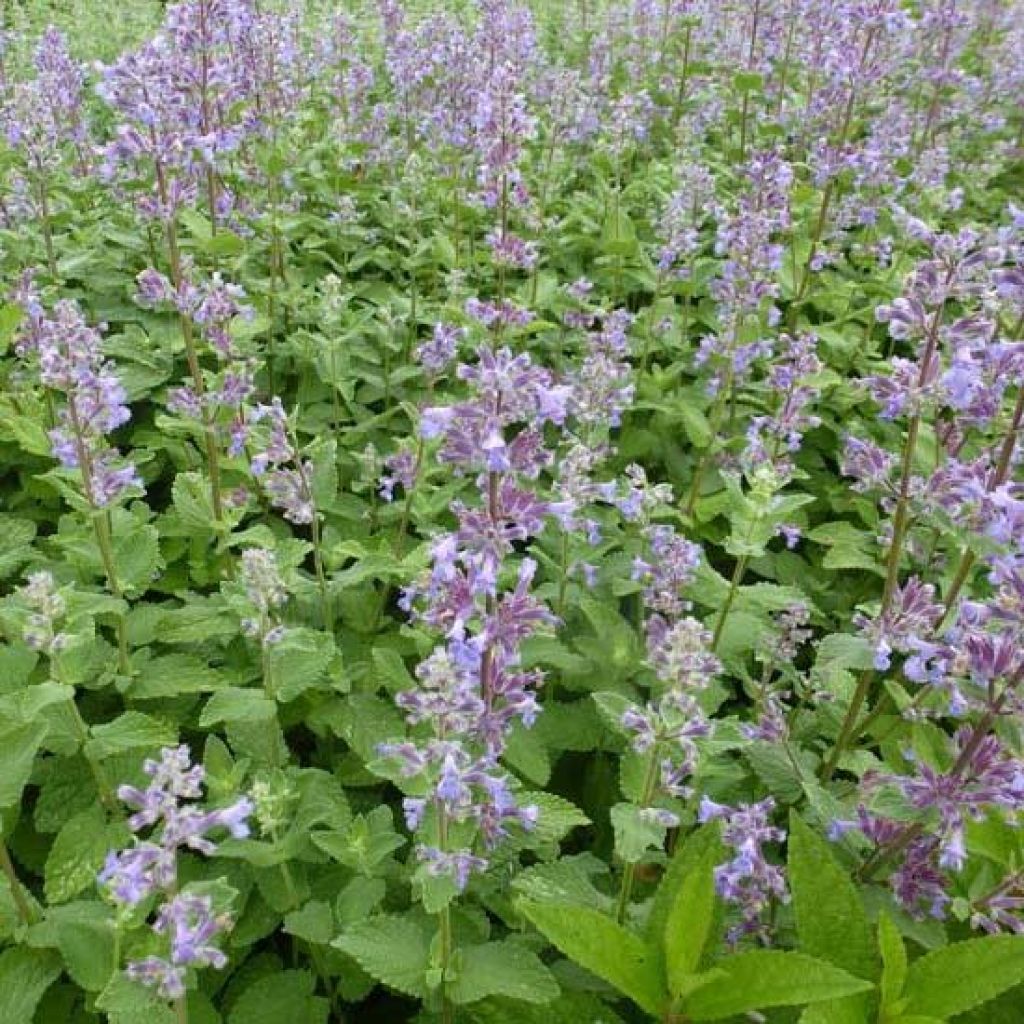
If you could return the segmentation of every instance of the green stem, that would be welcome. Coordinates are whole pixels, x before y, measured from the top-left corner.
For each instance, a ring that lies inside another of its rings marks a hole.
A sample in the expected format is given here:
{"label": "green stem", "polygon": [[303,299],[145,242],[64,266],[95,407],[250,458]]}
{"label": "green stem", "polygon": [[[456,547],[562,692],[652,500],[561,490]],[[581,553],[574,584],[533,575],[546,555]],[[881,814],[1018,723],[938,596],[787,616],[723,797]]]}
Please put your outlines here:
{"label": "green stem", "polygon": [[55,283],[59,283],[59,277],[53,242],[51,215],[47,188],[44,180],[40,178],[38,185],[38,195],[40,206],[40,218],[48,267],[51,277]]}
{"label": "green stem", "polygon": [[[191,319],[186,314],[180,313],[179,322],[187,362],[195,393],[201,404],[205,446],[211,486],[211,502],[215,520],[219,525],[223,518],[223,506],[219,452],[214,424],[207,404],[203,399],[206,391]],[[181,293],[184,281],[184,275],[178,241],[176,224],[171,220],[166,226],[166,235],[172,280],[176,291]]]}
{"label": "green stem", "polygon": [[[112,544],[109,518],[97,510],[92,514],[99,549],[110,591],[115,598],[123,601],[123,595],[118,578]],[[118,614],[116,628],[118,644],[118,662],[119,670],[122,675],[130,675],[130,666],[125,619],[124,614]]]}
{"label": "green stem", "polygon": [[725,602],[720,610],[713,633],[711,648],[712,652],[716,651],[726,623],[748,563],[748,555],[741,555],[736,563]]}
{"label": "green stem", "polygon": [[[1003,441],[998,459],[990,480],[988,490],[994,490],[1003,485],[1008,479],[1021,427],[1024,422],[1024,383],[1019,388],[1017,399],[1008,429]],[[969,576],[976,559],[975,552],[965,548],[961,555],[958,569],[944,600],[943,624],[948,620],[955,606],[959,593]],[[1024,316],[1022,316],[1014,333],[1019,338],[1024,328]]]}
{"label": "green stem", "polygon": [[100,763],[88,754],[87,745],[91,737],[88,725],[82,717],[73,693],[68,699],[77,732],[81,741],[83,754],[94,778],[100,799],[107,809],[112,812],[116,810],[117,804],[112,788]]}
{"label": "green stem", "polygon": [[441,911],[439,916],[442,980],[442,1002],[441,1007],[443,1024],[454,1024],[455,1018],[454,1007],[447,994],[448,976],[453,950],[453,933],[450,906],[446,905]]}
{"label": "green stem", "polygon": [[[793,307],[794,311],[791,318],[795,327],[796,307],[800,305],[806,294],[812,274],[811,268],[823,235],[831,202],[836,186],[836,177],[829,178],[824,188],[810,248],[795,295]],[[837,149],[842,149],[848,137],[856,102],[857,92],[856,78],[851,85],[837,144]],[[875,35],[876,29],[870,29],[867,35],[860,62],[860,68],[865,67]]]}
{"label": "green stem", "polygon": [[[641,793],[640,806],[645,809],[651,804],[657,788],[659,765],[659,745],[656,741],[648,755],[645,777]],[[636,863],[626,863],[624,870],[617,902],[616,919],[621,924],[625,922],[626,916],[631,900],[633,887],[635,882],[636,868]]]}
{"label": "green stem", "polygon": [[329,632],[333,631],[333,614],[324,564],[320,516],[298,442],[298,436],[293,429],[291,438],[295,457],[294,461],[299,479],[302,496],[312,510],[310,524],[313,549],[314,567],[319,591],[321,616],[323,628]]}
{"label": "green stem", "polygon": [[25,892],[19,880],[12,860],[5,842],[0,838],[0,867],[8,881],[17,912],[22,924],[27,925],[33,924],[37,919],[37,914],[26,897]]}
{"label": "green stem", "polygon": [[699,496],[703,478],[721,427],[729,394],[732,389],[733,370],[731,362],[727,374],[726,380],[716,396],[709,423],[712,440],[708,447],[702,454],[695,469],[684,511],[686,517],[692,517]]}
{"label": "green stem", "polygon": [[864,670],[859,679],[849,707],[841,725],[840,731],[835,744],[827,759],[823,762],[818,774],[822,782],[829,782],[843,754],[854,735],[863,731],[856,725],[871,688],[874,675],[873,670]]}

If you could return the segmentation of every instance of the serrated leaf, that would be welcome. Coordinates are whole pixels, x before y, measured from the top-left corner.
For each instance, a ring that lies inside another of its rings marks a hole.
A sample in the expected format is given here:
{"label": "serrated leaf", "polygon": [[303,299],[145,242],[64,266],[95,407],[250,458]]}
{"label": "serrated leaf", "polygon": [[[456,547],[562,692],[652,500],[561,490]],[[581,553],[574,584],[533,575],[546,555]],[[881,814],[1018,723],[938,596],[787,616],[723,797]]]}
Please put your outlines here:
{"label": "serrated leaf", "polygon": [[537,864],[523,870],[515,878],[512,884],[515,890],[527,898],[537,902],[573,903],[595,907],[611,908],[613,901],[594,886],[591,876],[596,872],[607,874],[606,866],[591,855],[584,854],[571,857],[564,857],[552,862]]}
{"label": "serrated leaf", "polygon": [[846,997],[871,990],[871,984],[825,962],[797,952],[761,949],[728,956],[714,965],[724,972],[724,977],[713,980],[700,988],[684,1001],[684,1012],[695,1021],[718,1020],[775,1006],[791,1006]]}
{"label": "serrated leaf", "polygon": [[990,935],[957,943],[929,953],[910,964],[903,993],[907,1001],[906,1013],[944,1018],[957,1015],[981,1004],[1024,981],[1024,935]]}
{"label": "serrated leaf", "polygon": [[175,653],[155,658],[144,663],[133,680],[130,694],[135,699],[156,699],[214,691],[225,685],[225,677],[197,656],[183,653]]}
{"label": "serrated leaf", "polygon": [[529,729],[521,724],[516,724],[509,733],[503,755],[503,762],[521,776],[533,785],[544,786],[549,780],[551,772],[551,761],[547,751],[539,736],[533,729]]}
{"label": "serrated leaf", "polygon": [[627,864],[639,863],[649,851],[663,847],[667,831],[667,826],[647,819],[643,814],[641,808],[631,803],[618,803],[611,808],[610,817],[614,832],[615,853]]}
{"label": "serrated leaf", "polygon": [[691,833],[677,849],[656,891],[648,917],[645,933],[648,942],[660,944],[683,883],[705,858],[717,865],[725,860],[717,822],[712,822]]}
{"label": "serrated leaf", "polygon": [[403,994],[422,998],[427,994],[426,973],[430,965],[430,937],[422,927],[413,921],[396,915],[387,915],[371,918],[347,930],[331,944],[349,955],[374,979]]}
{"label": "serrated leaf", "polygon": [[282,640],[270,649],[269,660],[274,686],[274,694],[279,701],[286,702],[294,700],[306,690],[316,685],[323,679],[332,660],[337,653],[333,638],[327,634],[303,627],[295,627],[287,630]]}
{"label": "serrated leaf", "polygon": [[176,731],[167,723],[137,711],[127,711],[112,722],[93,726],[91,730],[91,738],[85,746],[87,756],[98,760],[129,751],[152,749],[175,744],[177,740]]}
{"label": "serrated leaf", "polygon": [[328,903],[321,901],[310,901],[299,910],[285,916],[283,928],[285,932],[311,943],[326,944],[333,938],[335,931],[333,914]]}
{"label": "serrated leaf", "polygon": [[276,706],[261,690],[232,687],[228,687],[216,692],[207,702],[200,716],[199,724],[203,729],[222,723],[249,723],[270,721],[276,717]]}
{"label": "serrated leaf", "polygon": [[796,812],[792,811],[790,817],[788,871],[801,951],[836,965],[862,978],[875,978],[878,973],[874,939],[867,915],[857,890],[846,871],[837,863],[826,841],[813,832]]}
{"label": "serrated leaf", "polygon": [[168,1005],[159,998],[153,990],[120,973],[114,976],[96,999],[96,1008],[108,1014],[112,1022],[120,1024],[175,1024],[175,1015]]}
{"label": "serrated leaf", "polygon": [[457,975],[448,992],[453,1004],[468,1004],[493,996],[503,996],[530,1003],[549,1003],[559,995],[559,987],[551,973],[534,953],[520,944],[510,941],[488,943],[458,950]]}
{"label": "serrated leaf", "polygon": [[69,819],[57,834],[46,861],[44,876],[44,886],[47,899],[50,903],[64,903],[95,885],[97,875],[109,851],[124,842],[128,835],[126,827],[120,824],[108,824],[102,811],[97,805]]}
{"label": "serrated leaf", "polygon": [[45,723],[36,721],[8,728],[0,733],[0,809],[11,807],[19,802],[22,792],[31,772],[36,752],[47,730]]}
{"label": "serrated leaf", "polygon": [[43,995],[60,973],[60,960],[52,951],[19,946],[0,952],[0,1020],[5,1024],[32,1024],[36,1008]]}
{"label": "serrated leaf", "polygon": [[664,927],[664,954],[666,971],[670,993],[675,997],[681,994],[697,971],[708,939],[713,927],[716,897],[714,879],[714,870],[717,859],[713,850],[708,850],[683,881]]}
{"label": "serrated leaf", "polygon": [[235,1001],[228,1018],[229,1024],[280,1024],[284,1021],[294,1024],[325,1024],[329,1011],[327,1000],[313,995],[317,981],[311,972],[297,970],[283,970],[261,977],[248,985]]}
{"label": "serrated leaf", "polygon": [[817,643],[817,654],[814,671],[821,671],[829,667],[836,667],[857,670],[869,670],[873,668],[875,655],[870,642],[865,637],[851,634],[830,634]]}
{"label": "serrated leaf", "polygon": [[88,991],[100,992],[110,980],[116,968],[113,917],[110,908],[98,901],[77,903],[51,908],[47,913],[47,921],[55,924],[56,940],[67,971],[77,984]]}
{"label": "serrated leaf", "polygon": [[614,986],[647,1012],[655,1016],[662,1014],[668,1001],[668,996],[661,974],[657,952],[638,936],[603,914],[586,907],[567,904],[543,904],[521,899],[518,905],[524,914],[552,944],[573,961]]}
{"label": "serrated leaf", "polygon": [[159,543],[159,534],[155,526],[133,522],[129,530],[124,533],[115,533],[113,540],[114,556],[120,585],[129,592],[147,590],[162,565]]}
{"label": "serrated leaf", "polygon": [[190,533],[208,534],[213,528],[216,521],[213,511],[208,481],[198,472],[181,472],[176,475],[172,487],[172,502],[182,523]]}
{"label": "serrated leaf", "polygon": [[534,805],[538,808],[538,815],[535,827],[526,834],[531,843],[558,843],[573,830],[590,824],[590,819],[577,807],[568,800],[547,792],[525,791],[518,795],[519,806]]}
{"label": "serrated leaf", "polygon": [[13,574],[27,561],[32,557],[31,545],[37,531],[35,524],[29,520],[20,519],[5,515],[0,515],[0,579],[5,579]]}
{"label": "serrated leaf", "polygon": [[884,1010],[891,1007],[902,997],[908,969],[908,958],[903,938],[889,914],[883,910],[878,917],[878,943],[883,965],[880,987],[881,1003]]}

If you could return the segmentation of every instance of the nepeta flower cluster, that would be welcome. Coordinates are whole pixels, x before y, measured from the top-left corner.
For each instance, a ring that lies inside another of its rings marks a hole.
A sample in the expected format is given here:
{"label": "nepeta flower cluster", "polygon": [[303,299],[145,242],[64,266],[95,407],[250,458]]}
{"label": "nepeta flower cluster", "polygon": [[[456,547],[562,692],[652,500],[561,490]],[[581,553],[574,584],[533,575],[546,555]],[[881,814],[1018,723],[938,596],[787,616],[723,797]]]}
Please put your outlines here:
{"label": "nepeta flower cluster", "polygon": [[18,355],[35,370],[42,387],[63,397],[56,424],[49,432],[52,452],[65,469],[77,471],[85,500],[96,509],[114,505],[128,492],[141,487],[141,481],[133,464],[124,461],[108,436],[130,419],[127,396],[110,361],[104,355],[101,328],[90,327],[77,303],[60,299],[48,316],[30,279],[26,277],[15,296],[25,312],[26,321],[15,347]]}
{"label": "nepeta flower cluster", "polygon": [[516,547],[542,532],[550,506],[525,485],[552,462],[542,434],[545,423],[563,424],[571,393],[525,356],[481,346],[476,364],[461,364],[456,374],[471,387],[471,397],[452,406],[424,409],[420,432],[427,440],[441,440],[437,458],[459,474],[475,475],[479,503],[454,502],[457,529],[433,539],[430,576],[406,591],[401,602],[418,620],[442,633],[446,640],[417,669],[420,687],[397,698],[410,724],[428,723],[430,739],[384,745],[382,753],[394,759],[416,793],[404,801],[409,828],[427,833],[416,852],[429,874],[449,876],[461,890],[472,871],[484,868],[488,860],[477,851],[477,837],[485,852],[507,835],[511,823],[530,828],[538,813],[533,805],[519,806],[499,763],[509,731],[519,722],[531,726],[539,711],[534,692],[541,681],[540,672],[521,669],[518,647],[532,632],[554,624],[554,617],[529,591],[537,566],[530,557],[520,560],[512,589],[503,591],[503,578]]}
{"label": "nepeta flower cluster", "polygon": [[57,586],[53,575],[47,571],[38,571],[29,575],[26,584],[16,590],[16,594],[20,602],[27,608],[29,615],[22,636],[29,649],[41,652],[51,657],[67,647],[71,637],[62,628],[67,611],[67,602]]}
{"label": "nepeta flower cluster", "polygon": [[263,647],[271,646],[283,640],[286,630],[277,617],[289,598],[289,591],[283,578],[274,551],[262,548],[248,548],[241,553],[241,578],[245,593],[253,614],[242,621],[243,632],[256,640]]}
{"label": "nepeta flower cluster", "polygon": [[195,803],[202,797],[204,767],[192,764],[188,746],[162,749],[159,760],[147,760],[142,767],[151,780],[145,790],[126,784],[118,789],[118,797],[134,811],[128,822],[135,833],[153,829],[148,839],[136,838],[131,848],[109,854],[98,879],[118,906],[128,911],[154,895],[163,898],[150,927],[167,942],[167,957],[151,956],[128,964],[127,975],[157,990],[166,999],[177,999],[184,995],[187,969],[207,967],[223,968],[228,960],[211,942],[231,927],[230,917],[215,913],[211,897],[187,889],[179,891],[179,859],[187,850],[211,856],[218,847],[208,834],[224,829],[237,839],[249,836],[248,819],[253,811],[253,802],[244,797],[218,810],[204,810]]}
{"label": "nepeta flower cluster", "polygon": [[642,795],[641,815],[651,817],[665,827],[678,827],[681,819],[676,811],[657,806],[659,797],[687,801],[694,793],[688,781],[696,769],[699,755],[698,741],[710,735],[712,727],[700,703],[700,696],[721,669],[720,661],[710,652],[711,633],[694,619],[686,617],[670,625],[657,614],[649,620],[647,630],[648,662],[654,671],[661,694],[641,708],[632,705],[623,713],[621,724],[628,734],[632,734],[631,746],[636,753],[649,756],[651,765],[656,765],[656,775],[648,776],[653,780]]}
{"label": "nepeta flower cluster", "polygon": [[280,509],[287,520],[297,524],[309,524],[313,522],[316,512],[311,486],[313,466],[296,447],[288,417],[279,398],[275,396],[269,404],[259,404],[246,408],[244,425],[255,452],[250,459],[250,470],[263,489],[273,506]]}
{"label": "nepeta flower cluster", "polygon": [[722,824],[722,839],[733,850],[734,858],[715,869],[716,888],[720,896],[739,910],[742,919],[728,929],[727,938],[732,945],[738,943],[743,936],[753,935],[767,940],[767,927],[764,916],[774,900],[786,903],[789,899],[784,870],[765,859],[764,844],[785,842],[786,831],[770,824],[770,817],[775,808],[775,801],[770,797],[755,804],[742,804],[736,807],[720,805],[706,797],[701,800],[699,815],[700,822],[720,820]]}

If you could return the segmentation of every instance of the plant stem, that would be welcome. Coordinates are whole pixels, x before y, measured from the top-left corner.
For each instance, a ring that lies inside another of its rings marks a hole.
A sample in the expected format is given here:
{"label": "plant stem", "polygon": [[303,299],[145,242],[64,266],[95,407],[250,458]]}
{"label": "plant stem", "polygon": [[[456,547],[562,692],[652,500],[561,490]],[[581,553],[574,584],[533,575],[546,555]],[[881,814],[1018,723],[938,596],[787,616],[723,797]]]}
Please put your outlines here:
{"label": "plant stem", "polygon": [[[747,122],[749,110],[749,90],[744,88],[741,116],[738,162],[742,164],[745,159],[747,128]],[[760,11],[760,0],[754,0],[750,41],[747,66],[749,70],[752,65],[756,46],[757,35]]]}
{"label": "plant stem", "polygon": [[[794,299],[793,327],[795,324],[795,308],[800,305],[806,294],[812,272],[811,268],[823,235],[832,198],[835,190],[836,180],[835,176],[830,176],[824,188],[807,259],[804,265]],[[845,145],[851,125],[857,95],[856,78],[851,85],[837,144],[837,150]],[[864,69],[877,30],[871,29],[867,34],[859,68]]]}
{"label": "plant stem", "polygon": [[[658,755],[659,751],[659,745],[656,741],[649,754],[641,796],[640,805],[642,809],[649,806],[654,797],[657,786],[659,763]],[[633,886],[635,881],[636,863],[626,863],[624,870],[617,902],[616,919],[620,924],[624,923],[631,899]]]}
{"label": "plant stem", "polygon": [[91,738],[88,725],[82,717],[73,693],[68,700],[79,737],[82,744],[83,755],[93,775],[101,802],[110,811],[116,810],[117,805],[112,788],[100,763],[86,752],[86,746]]}
{"label": "plant stem", "polygon": [[725,383],[718,391],[709,421],[709,425],[712,439],[708,447],[702,454],[696,466],[685,506],[684,513],[687,517],[692,517],[700,492],[703,476],[710,458],[713,447],[718,438],[718,434],[721,427],[728,397],[732,389],[733,370],[731,360]]}
{"label": "plant stem", "polygon": [[41,175],[38,181],[38,196],[40,207],[40,218],[48,267],[53,282],[59,282],[59,277],[53,242],[51,216],[49,205],[49,197],[45,181]]}
{"label": "plant stem", "polygon": [[859,734],[863,730],[857,727],[857,722],[870,690],[874,675],[873,670],[864,670],[859,679],[849,707],[841,725],[840,731],[835,744],[827,759],[823,762],[818,774],[823,783],[830,780],[844,751],[855,734]]}
{"label": "plant stem", "polygon": [[[886,562],[886,577],[879,616],[884,616],[889,609],[897,588],[901,555],[909,526],[909,504],[913,465],[921,422],[921,411],[917,409],[911,417],[901,459],[902,464],[898,498],[893,520],[893,534]],[[821,770],[822,781],[828,781],[847,746],[861,731],[857,726],[857,721],[869,693],[874,673],[868,670],[861,677],[840,729],[836,744]],[[937,346],[939,329],[945,302],[939,302],[927,330],[925,345],[917,380],[918,389],[924,386]],[[954,271],[950,270],[945,281],[945,289],[951,284]]]}
{"label": "plant stem", "polygon": [[[1019,389],[1010,425],[1002,444],[998,460],[988,484],[988,490],[993,491],[1002,486],[1009,476],[1018,439],[1024,417],[1024,382]],[[944,599],[944,609],[942,623],[946,622],[953,610],[960,592],[970,573],[976,559],[975,553],[969,549],[963,549],[957,572]],[[1020,337],[1024,323],[1023,315],[1013,335]]]}
{"label": "plant stem", "polygon": [[37,914],[25,896],[25,892],[17,876],[16,871],[5,842],[0,838],[0,867],[8,881],[18,915],[24,925],[33,924],[37,919]]}
{"label": "plant stem", "polygon": [[713,634],[711,645],[711,652],[716,651],[722,635],[728,616],[733,604],[748,563],[748,555],[741,555],[736,563],[725,602],[720,610]]}

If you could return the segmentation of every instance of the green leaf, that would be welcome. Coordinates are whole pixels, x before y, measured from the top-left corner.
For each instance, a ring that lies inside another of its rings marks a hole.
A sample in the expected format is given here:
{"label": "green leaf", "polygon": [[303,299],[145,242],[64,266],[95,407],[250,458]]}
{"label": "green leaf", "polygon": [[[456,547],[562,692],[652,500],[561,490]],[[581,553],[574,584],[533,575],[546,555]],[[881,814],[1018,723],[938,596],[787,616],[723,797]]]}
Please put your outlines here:
{"label": "green leaf", "polygon": [[716,851],[709,849],[685,878],[679,889],[664,929],[664,952],[669,991],[674,997],[680,995],[699,967],[702,955],[713,925],[715,908],[714,868],[717,860]]}
{"label": "green leaf", "polygon": [[760,90],[763,86],[763,77],[760,73],[752,72],[738,72],[733,75],[732,83],[734,88],[741,93],[746,93]]}
{"label": "green leaf", "polygon": [[829,962],[863,978],[875,978],[878,972],[874,939],[869,921],[858,892],[849,875],[836,861],[826,841],[813,832],[796,812],[792,811],[790,817],[790,831],[788,869],[797,929],[801,951]]}
{"label": "green leaf", "polygon": [[159,534],[155,526],[132,521],[128,531],[124,533],[115,533],[113,540],[114,554],[120,586],[129,592],[141,592],[147,590],[160,569],[161,559],[159,544]]}
{"label": "green leaf", "polygon": [[211,532],[216,521],[213,510],[208,483],[199,472],[180,472],[174,478],[172,489],[172,498],[174,507],[183,525],[189,533],[205,536]]}
{"label": "green leaf", "polygon": [[43,995],[60,973],[60,960],[52,951],[33,949],[19,946],[5,950],[0,956],[0,1020],[5,1024],[31,1024],[37,1006]]}
{"label": "green leaf", "polygon": [[799,1018],[799,1024],[872,1024],[869,1016],[870,994],[864,993],[844,999],[819,1002],[806,1007]]}
{"label": "green leaf", "polygon": [[516,724],[508,734],[503,757],[504,763],[533,785],[545,786],[551,777],[551,760],[547,750],[539,735],[535,730],[527,728],[521,724]]}
{"label": "green leaf", "polygon": [[23,725],[18,725],[0,732],[0,809],[11,807],[19,802],[22,791],[30,776],[36,752],[47,730],[45,724],[38,722],[30,722]]}
{"label": "green leaf", "polygon": [[152,990],[120,973],[115,975],[96,999],[96,1008],[108,1014],[112,1024],[175,1024],[175,1015],[166,1004]]}
{"label": "green leaf", "polygon": [[225,678],[198,656],[184,653],[174,653],[152,659],[144,664],[133,681],[130,693],[133,699],[157,699],[213,691],[223,686]]}
{"label": "green leaf", "polygon": [[450,989],[450,997],[455,1004],[467,1004],[492,996],[503,996],[531,1003],[549,1003],[559,996],[559,987],[551,973],[533,951],[512,940],[467,947],[458,951],[455,980]]}
{"label": "green leaf", "polygon": [[874,665],[874,653],[870,641],[864,637],[850,634],[831,634],[824,637],[817,645],[817,654],[814,671],[819,672],[832,667],[857,670],[871,670]]}
{"label": "green leaf", "polygon": [[101,760],[116,754],[144,749],[152,749],[174,744],[177,740],[176,731],[168,724],[148,715],[135,711],[127,711],[110,723],[93,726],[91,730],[92,737],[85,747],[87,757]]}
{"label": "green leaf", "polygon": [[993,998],[1008,989],[1024,981],[1024,935],[992,935],[960,942],[929,953],[910,964],[903,994],[907,1001],[906,1013],[944,1018],[960,1014]]}
{"label": "green leaf", "polygon": [[12,303],[2,303],[0,307],[0,354],[5,353],[24,316],[24,312],[21,307]]}
{"label": "green leaf", "polygon": [[426,973],[430,965],[430,937],[426,930],[412,920],[395,915],[372,917],[347,930],[331,944],[349,955],[374,979],[403,994],[421,998],[427,994]]}
{"label": "green leaf", "polygon": [[903,942],[903,937],[890,916],[883,910],[878,916],[878,948],[882,955],[882,979],[880,985],[883,1010],[893,1006],[903,994],[903,987],[907,979],[907,948]]}
{"label": "green leaf", "polygon": [[280,642],[271,648],[269,659],[275,685],[274,693],[279,701],[286,702],[294,700],[306,690],[314,686],[325,677],[328,667],[337,653],[333,638],[325,633],[303,627],[294,627],[287,630]]}
{"label": "green leaf", "polygon": [[538,903],[521,899],[518,905],[524,914],[559,950],[573,961],[614,986],[648,1013],[659,1017],[669,1000],[659,966],[657,952],[639,937],[610,918],[589,908],[568,904]]}
{"label": "green leaf", "polygon": [[320,901],[310,901],[299,910],[288,914],[284,920],[284,931],[306,941],[324,945],[332,940],[335,931],[333,914],[328,903]]}
{"label": "green leaf", "polygon": [[110,850],[122,844],[127,837],[127,828],[121,824],[108,824],[101,808],[95,805],[69,819],[59,831],[47,857],[44,874],[44,886],[47,899],[50,903],[64,903],[95,885],[97,874]]}
{"label": "green leaf", "polygon": [[643,816],[641,808],[631,803],[618,803],[611,808],[610,816],[614,831],[615,852],[626,863],[639,863],[651,849],[659,849],[663,846],[667,831],[666,826],[648,820]]}
{"label": "green leaf", "polygon": [[660,944],[683,883],[706,857],[716,864],[721,863],[724,859],[718,824],[713,822],[696,830],[678,847],[656,891],[645,930],[645,937],[648,942]]}
{"label": "green leaf", "polygon": [[314,844],[337,861],[368,876],[393,852],[405,845],[405,839],[395,831],[390,809],[382,805],[363,815],[357,816],[348,828],[342,831],[315,831],[310,834]]}
{"label": "green leaf", "polygon": [[207,728],[223,722],[233,723],[242,722],[264,722],[274,719],[276,715],[276,706],[261,690],[232,687],[228,687],[213,694],[202,711],[199,722],[201,728]]}
{"label": "green leaf", "polygon": [[573,830],[590,824],[590,819],[573,803],[554,794],[540,791],[521,791],[518,802],[521,806],[534,805],[538,808],[538,817],[535,827],[523,836],[523,840],[531,847],[559,842]]}
{"label": "green leaf", "polygon": [[31,558],[33,553],[31,545],[37,531],[34,523],[28,520],[20,519],[5,515],[0,515],[0,579],[4,579],[12,575],[27,561]]}
{"label": "green leaf", "polygon": [[229,1024],[281,1024],[286,1021],[290,1024],[326,1024],[330,1007],[325,999],[313,995],[317,981],[311,972],[298,970],[283,970],[261,977],[247,986],[235,1001],[228,1019]]}
{"label": "green leaf", "polygon": [[68,973],[77,984],[88,991],[100,992],[110,980],[116,968],[114,939],[113,916],[108,906],[96,901],[69,904],[48,909],[46,919],[55,924],[56,940]]}
{"label": "green leaf", "polygon": [[797,952],[762,949],[737,954],[721,960],[715,966],[725,972],[723,977],[711,981],[694,992],[684,1003],[685,1013],[695,1021],[721,1019],[775,1006],[789,1006],[840,998],[871,990],[871,984],[829,964]]}

